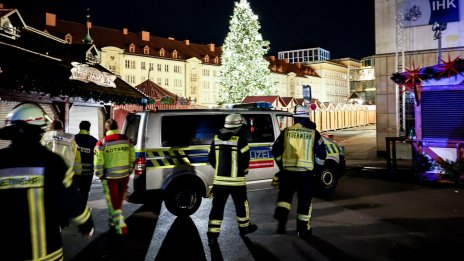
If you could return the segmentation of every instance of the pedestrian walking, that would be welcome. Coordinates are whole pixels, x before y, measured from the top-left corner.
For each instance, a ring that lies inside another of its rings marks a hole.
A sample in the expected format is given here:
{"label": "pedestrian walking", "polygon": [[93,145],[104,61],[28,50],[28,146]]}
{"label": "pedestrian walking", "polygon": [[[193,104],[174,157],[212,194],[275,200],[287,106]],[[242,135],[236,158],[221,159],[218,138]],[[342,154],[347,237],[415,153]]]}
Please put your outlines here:
{"label": "pedestrian walking", "polygon": [[129,176],[132,171],[135,158],[135,151],[127,136],[119,133],[117,123],[114,119],[109,119],[105,122],[106,136],[98,142],[95,148],[94,167],[95,175],[101,179],[108,206],[109,214],[109,229],[119,235],[123,236],[127,234],[127,227],[122,214],[122,205],[127,188]]}
{"label": "pedestrian walking", "polygon": [[68,167],[62,158],[56,154],[51,152],[40,144],[40,140],[44,131],[42,127],[46,126],[45,113],[39,105],[31,103],[22,103],[17,106],[7,115],[6,124],[0,131],[0,139],[12,141],[10,146],[0,150],[0,198],[2,209],[0,217],[0,224],[2,224],[2,238],[0,260],[63,260],[63,250],[61,234],[61,227],[67,225],[70,221],[76,224],[80,233],[90,238],[93,233],[93,222],[90,210],[81,204],[77,188],[71,183],[66,181]]}
{"label": "pedestrian walking", "polygon": [[209,216],[208,229],[207,235],[210,246],[217,245],[217,240],[220,233],[220,228],[223,220],[224,208],[230,194],[233,199],[236,211],[236,217],[239,227],[239,232],[241,236],[251,233],[257,230],[257,226],[250,223],[249,208],[249,204],[247,199],[246,180],[245,176],[248,172],[250,157],[249,149],[247,141],[244,137],[244,125],[245,121],[241,114],[236,113],[226,116],[224,126],[214,138],[209,151],[209,162],[215,169],[212,191],[211,191],[213,199],[211,212]]}
{"label": "pedestrian walking", "polygon": [[90,134],[90,130],[91,124],[89,121],[81,121],[79,125],[80,132],[75,135],[75,140],[78,147],[78,151],[80,152],[82,169],[80,175],[75,175],[74,180],[79,190],[83,204],[87,204],[89,193],[91,187],[94,171],[94,166],[93,168],[94,160],[94,149],[96,144],[98,140]]}
{"label": "pedestrian walking", "polygon": [[65,182],[72,183],[74,175],[81,175],[81,160],[80,153],[77,149],[77,145],[73,134],[67,133],[64,132],[64,127],[62,121],[58,120],[54,120],[50,126],[50,130],[46,132],[43,136],[41,140],[41,144],[51,151],[61,156],[64,160],[68,167],[68,171],[66,174],[66,178]]}
{"label": "pedestrian walking", "polygon": [[278,226],[277,233],[282,234],[286,233],[286,225],[291,205],[293,194],[297,192],[298,205],[297,208],[297,228],[298,236],[306,240],[312,233],[311,223],[312,207],[312,198],[315,192],[314,186],[315,182],[314,177],[316,171],[320,168],[317,166],[323,166],[326,155],[324,143],[320,133],[315,129],[315,125],[310,121],[306,106],[296,106],[294,116],[295,124],[283,130],[273,145],[272,152],[280,169],[279,175],[274,177],[273,184],[278,180],[279,186],[279,190],[277,204],[275,211],[274,218],[278,220]]}

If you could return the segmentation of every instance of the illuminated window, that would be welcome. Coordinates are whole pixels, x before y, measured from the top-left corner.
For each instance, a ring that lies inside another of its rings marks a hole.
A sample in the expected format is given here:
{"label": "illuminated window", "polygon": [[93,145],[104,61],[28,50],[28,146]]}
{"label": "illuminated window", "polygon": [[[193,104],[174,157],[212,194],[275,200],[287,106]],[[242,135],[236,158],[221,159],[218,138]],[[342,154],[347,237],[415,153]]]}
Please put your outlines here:
{"label": "illuminated window", "polygon": [[165,55],[165,51],[162,47],[159,52],[159,55],[164,57]]}
{"label": "illuminated window", "polygon": [[204,60],[204,62],[209,62],[209,56],[207,55],[205,55]]}
{"label": "illuminated window", "polygon": [[172,58],[178,58],[178,53],[175,49],[172,53]]}
{"label": "illuminated window", "polygon": [[146,54],[149,54],[149,47],[147,46],[145,46],[143,51],[145,55]]}
{"label": "illuminated window", "polygon": [[219,63],[219,57],[216,56],[214,59],[214,63],[217,64]]}

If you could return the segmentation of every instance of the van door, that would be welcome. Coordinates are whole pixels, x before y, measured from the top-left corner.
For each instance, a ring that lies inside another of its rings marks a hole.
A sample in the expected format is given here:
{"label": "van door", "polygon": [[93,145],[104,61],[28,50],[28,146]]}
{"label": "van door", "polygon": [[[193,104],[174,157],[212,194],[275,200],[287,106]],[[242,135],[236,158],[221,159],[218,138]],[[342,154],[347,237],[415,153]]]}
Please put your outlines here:
{"label": "van door", "polygon": [[254,181],[270,179],[278,172],[278,168],[274,161],[274,158],[272,154],[272,146],[276,138],[274,128],[275,124],[274,123],[273,115],[269,113],[257,114],[252,114],[242,113],[246,120],[249,127],[248,141],[250,150],[250,158],[249,173],[247,176],[247,181]]}

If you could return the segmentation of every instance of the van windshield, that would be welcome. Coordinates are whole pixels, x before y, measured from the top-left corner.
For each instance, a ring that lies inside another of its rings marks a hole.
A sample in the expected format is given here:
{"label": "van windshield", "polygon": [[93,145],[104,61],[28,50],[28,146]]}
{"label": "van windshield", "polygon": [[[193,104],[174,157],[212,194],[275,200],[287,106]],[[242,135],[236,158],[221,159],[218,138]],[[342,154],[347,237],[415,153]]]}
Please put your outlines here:
{"label": "van windshield", "polygon": [[140,115],[132,114],[128,114],[126,117],[126,122],[125,129],[123,133],[128,137],[130,141],[133,145],[137,144],[138,140],[137,141],[139,127],[140,123],[141,117]]}

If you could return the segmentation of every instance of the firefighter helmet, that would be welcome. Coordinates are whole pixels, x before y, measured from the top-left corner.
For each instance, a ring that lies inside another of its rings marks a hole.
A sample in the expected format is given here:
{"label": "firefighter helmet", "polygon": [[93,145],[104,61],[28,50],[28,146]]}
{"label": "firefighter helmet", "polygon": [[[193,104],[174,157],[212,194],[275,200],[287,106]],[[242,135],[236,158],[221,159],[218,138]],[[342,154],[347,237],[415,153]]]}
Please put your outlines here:
{"label": "firefighter helmet", "polygon": [[236,128],[241,127],[244,123],[244,119],[241,114],[237,113],[233,113],[226,116],[224,126],[226,128]]}
{"label": "firefighter helmet", "polygon": [[13,125],[20,121],[31,125],[42,126],[47,125],[46,114],[42,108],[38,104],[32,103],[22,103],[18,105],[10,112],[8,114],[5,121],[5,126]]}

